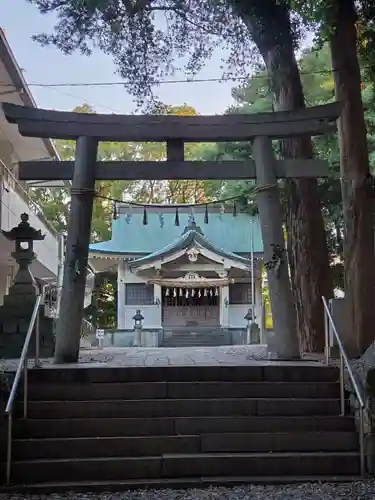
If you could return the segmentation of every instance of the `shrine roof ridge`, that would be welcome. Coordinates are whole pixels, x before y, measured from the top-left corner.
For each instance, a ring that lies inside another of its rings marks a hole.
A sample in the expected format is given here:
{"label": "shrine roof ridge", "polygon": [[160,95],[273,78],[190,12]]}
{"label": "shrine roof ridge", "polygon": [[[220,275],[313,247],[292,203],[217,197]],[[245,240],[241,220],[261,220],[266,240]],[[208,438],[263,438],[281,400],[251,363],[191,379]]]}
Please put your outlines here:
{"label": "shrine roof ridge", "polygon": [[57,139],[75,139],[80,136],[91,136],[98,140],[115,141],[164,141],[179,139],[188,142],[210,142],[240,140],[246,141],[256,136],[267,136],[275,138],[305,135],[320,135],[336,129],[336,120],[340,116],[342,107],[340,101],[329,104],[291,111],[282,111],[253,114],[233,114],[208,116],[142,115],[89,114],[39,109],[7,103],[2,103],[3,111],[8,122],[17,124],[21,134],[26,136]]}
{"label": "shrine roof ridge", "polygon": [[150,254],[133,260],[128,263],[130,268],[136,268],[145,264],[187,248],[191,247],[195,245],[200,246],[221,257],[236,261],[246,265],[250,266],[250,260],[246,258],[225,250],[216,246],[201,233],[201,230],[198,225],[195,229],[188,225],[181,236],[164,247]]}
{"label": "shrine roof ridge", "polygon": [[[119,212],[119,218],[112,221],[112,235],[111,240],[90,244],[90,254],[125,256],[145,256],[167,246],[180,238],[184,228],[188,225],[190,213],[186,211],[179,211],[180,226],[175,226],[175,212],[154,212],[148,212],[148,225],[143,225],[143,211],[137,211],[130,210],[126,213]],[[209,213],[208,225],[204,223],[204,211],[195,213],[195,221],[202,229],[207,239],[217,247],[236,254],[249,254],[251,245],[250,230],[250,224],[253,223],[254,253],[263,253],[263,247],[259,217],[239,212],[235,218],[231,211],[223,213]],[[159,221],[162,213],[163,217],[163,225]]]}

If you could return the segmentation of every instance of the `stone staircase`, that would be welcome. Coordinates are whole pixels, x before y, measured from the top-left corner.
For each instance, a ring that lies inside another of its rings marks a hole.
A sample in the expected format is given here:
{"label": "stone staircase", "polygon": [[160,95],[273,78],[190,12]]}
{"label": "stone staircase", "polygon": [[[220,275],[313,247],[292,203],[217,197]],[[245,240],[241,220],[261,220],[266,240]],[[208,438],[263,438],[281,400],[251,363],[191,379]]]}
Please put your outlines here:
{"label": "stone staircase", "polygon": [[178,327],[171,329],[164,329],[163,343],[162,347],[187,347],[210,346],[231,345],[231,336],[229,331],[213,327],[191,327]]}
{"label": "stone staircase", "polygon": [[27,419],[15,418],[13,426],[12,486],[2,487],[7,491],[14,489],[43,493],[68,490],[85,491],[119,491],[123,489],[141,487],[178,487],[244,483],[283,483],[313,480],[351,479],[359,474],[358,438],[352,416],[340,417],[338,370],[329,367],[272,364],[264,366],[229,366],[142,367],[122,368],[96,367],[32,369],[29,373],[29,414]]}

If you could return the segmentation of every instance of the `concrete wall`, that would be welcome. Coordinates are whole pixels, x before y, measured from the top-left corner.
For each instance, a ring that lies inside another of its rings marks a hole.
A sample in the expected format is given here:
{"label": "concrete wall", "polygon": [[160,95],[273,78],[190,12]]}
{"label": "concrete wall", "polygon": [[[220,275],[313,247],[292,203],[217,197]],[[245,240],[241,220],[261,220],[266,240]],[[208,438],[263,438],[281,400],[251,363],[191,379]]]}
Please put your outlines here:
{"label": "concrete wall", "polygon": [[161,307],[154,305],[145,305],[141,306],[124,306],[124,312],[125,320],[123,329],[128,330],[133,330],[134,326],[134,320],[132,319],[135,314],[137,309],[140,309],[144,318],[143,325],[145,329],[157,329],[161,328]]}
{"label": "concrete wall", "polygon": [[228,307],[228,323],[230,328],[246,328],[248,322],[243,318],[247,313],[249,308],[251,308],[251,304],[245,304],[233,305],[229,304]]}
{"label": "concrete wall", "polygon": [[[134,340],[134,331],[117,331],[112,333],[106,332],[102,343],[103,347],[107,347],[111,346],[118,347],[132,347]],[[144,347],[158,347],[160,338],[160,331],[154,331],[146,330],[141,332],[141,345]]]}

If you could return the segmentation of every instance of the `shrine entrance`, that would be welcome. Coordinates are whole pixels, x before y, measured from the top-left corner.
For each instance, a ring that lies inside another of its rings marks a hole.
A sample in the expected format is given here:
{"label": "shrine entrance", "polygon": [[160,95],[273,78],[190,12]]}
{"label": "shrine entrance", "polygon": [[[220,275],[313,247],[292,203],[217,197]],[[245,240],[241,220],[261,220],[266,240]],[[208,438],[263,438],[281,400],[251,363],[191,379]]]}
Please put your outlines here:
{"label": "shrine entrance", "polygon": [[176,288],[162,287],[162,325],[169,327],[177,326],[178,327],[195,327],[220,326],[220,287]]}
{"label": "shrine entrance", "polygon": [[[28,137],[76,140],[76,161],[32,161],[19,163],[19,178],[23,181],[39,181],[72,180],[71,200],[65,264],[59,316],[56,331],[55,362],[60,363],[78,362],[80,337],[83,314],[93,201],[95,196],[100,196],[95,190],[95,181],[102,180],[242,180],[256,179],[256,199],[262,231],[264,261],[268,282],[273,321],[276,355],[284,359],[300,358],[294,299],[290,281],[283,229],[283,218],[278,187],[278,178],[316,178],[329,176],[329,162],[317,159],[275,159],[272,141],[294,137],[322,135],[337,130],[336,122],[341,113],[342,104],[335,103],[304,109],[266,113],[216,116],[128,115],[106,115],[51,111],[4,103],[3,110],[8,122],[17,124],[20,134]],[[97,161],[98,141],[129,141],[166,143],[165,161]],[[236,142],[252,142],[252,157],[243,161],[186,161],[184,157],[185,143]]]}

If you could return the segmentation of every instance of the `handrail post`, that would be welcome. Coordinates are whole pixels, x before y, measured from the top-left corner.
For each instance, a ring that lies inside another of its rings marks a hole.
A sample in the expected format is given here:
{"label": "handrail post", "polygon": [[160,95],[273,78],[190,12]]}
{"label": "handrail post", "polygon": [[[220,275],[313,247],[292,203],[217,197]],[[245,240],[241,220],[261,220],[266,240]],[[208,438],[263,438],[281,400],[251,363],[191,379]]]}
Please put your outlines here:
{"label": "handrail post", "polygon": [[344,359],[342,354],[340,350],[340,415],[343,416],[345,415],[345,392],[344,373]]}
{"label": "handrail post", "polygon": [[8,484],[10,483],[11,475],[12,453],[12,410],[8,415],[8,422],[7,443],[7,452],[6,473],[6,483]]}
{"label": "handrail post", "polygon": [[362,406],[360,406],[359,415],[359,432],[360,444],[359,442],[360,448],[360,473],[363,478],[365,475],[366,469],[365,448],[365,441],[364,420],[364,411]]}
{"label": "handrail post", "polygon": [[34,367],[40,367],[40,320],[39,307],[38,310],[36,317],[35,332],[35,352]]}
{"label": "handrail post", "polygon": [[324,311],[324,317],[325,337],[325,361],[326,365],[328,365],[330,360],[330,345],[329,326],[329,321],[327,313],[325,307],[323,307]]}
{"label": "handrail post", "polygon": [[[41,366],[40,359],[40,306],[38,306],[38,309],[36,314],[35,327],[35,353],[34,366],[35,368],[39,368]],[[43,300],[46,294],[47,285],[43,285],[41,289],[40,290],[40,302]]]}
{"label": "handrail post", "polygon": [[24,373],[24,382],[23,401],[23,418],[25,419],[27,418],[28,406],[28,359],[27,354],[24,359],[24,365],[23,369]]}

